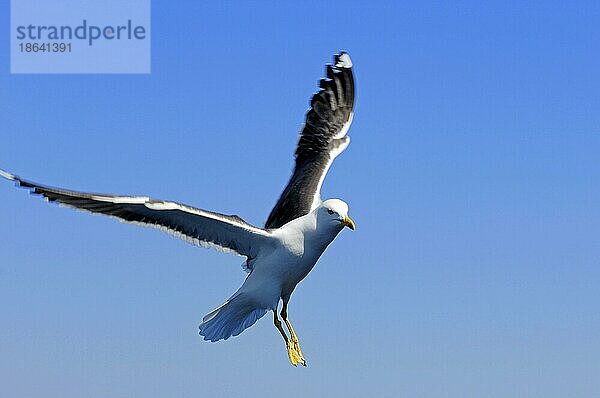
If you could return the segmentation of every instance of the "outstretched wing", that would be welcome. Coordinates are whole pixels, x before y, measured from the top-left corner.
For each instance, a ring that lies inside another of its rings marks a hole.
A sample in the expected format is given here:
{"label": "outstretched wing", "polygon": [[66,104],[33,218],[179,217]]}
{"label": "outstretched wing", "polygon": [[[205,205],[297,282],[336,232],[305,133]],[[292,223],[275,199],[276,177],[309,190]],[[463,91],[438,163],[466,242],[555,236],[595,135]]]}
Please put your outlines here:
{"label": "outstretched wing", "polygon": [[324,179],[334,159],[348,146],[350,138],[346,135],[352,121],[355,91],[351,60],[347,53],[343,52],[334,57],[334,66],[327,65],[326,70],[327,78],[320,81],[320,91],[315,94],[311,101],[311,107],[306,116],[306,121],[299,140],[295,155],[295,168],[293,174],[275,206],[269,216],[265,225],[266,228],[278,228],[290,221],[306,214],[318,206],[321,201],[320,196],[320,190]]}
{"label": "outstretched wing", "polygon": [[230,216],[199,209],[174,202],[157,200],[142,196],[119,196],[79,192],[49,187],[24,180],[12,174],[0,170],[0,176],[14,181],[21,187],[29,188],[33,194],[40,194],[49,201],[82,210],[114,217],[124,222],[155,228],[161,230],[198,246],[215,248],[227,252],[232,252],[250,258],[255,257],[260,249],[273,241],[270,232],[263,229],[252,226],[237,216]]}

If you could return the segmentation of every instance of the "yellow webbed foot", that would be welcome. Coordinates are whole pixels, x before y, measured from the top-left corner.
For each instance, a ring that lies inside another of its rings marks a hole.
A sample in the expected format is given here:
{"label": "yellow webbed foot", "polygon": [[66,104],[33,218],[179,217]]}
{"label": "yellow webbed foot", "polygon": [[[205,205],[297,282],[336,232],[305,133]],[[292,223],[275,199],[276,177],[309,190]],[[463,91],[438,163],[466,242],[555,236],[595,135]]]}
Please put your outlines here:
{"label": "yellow webbed foot", "polygon": [[300,348],[299,342],[297,338],[292,338],[291,343],[293,348],[297,353],[302,360],[303,361],[303,365],[306,366],[306,362],[304,359],[302,352]]}
{"label": "yellow webbed foot", "polygon": [[297,366],[299,364],[306,366],[306,361],[302,355],[302,354],[299,349],[299,346],[296,340],[296,343],[290,341],[286,344],[288,355],[290,361],[293,366]]}

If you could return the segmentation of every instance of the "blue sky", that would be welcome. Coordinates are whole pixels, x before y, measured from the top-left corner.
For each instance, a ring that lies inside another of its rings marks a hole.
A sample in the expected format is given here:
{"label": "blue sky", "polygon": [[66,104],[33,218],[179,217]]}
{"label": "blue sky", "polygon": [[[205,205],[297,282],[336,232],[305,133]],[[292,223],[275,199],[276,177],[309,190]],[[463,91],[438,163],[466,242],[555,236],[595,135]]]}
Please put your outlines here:
{"label": "blue sky", "polygon": [[[230,295],[244,279],[240,258],[193,247],[160,233],[49,205],[4,181],[0,185],[0,367],[3,394],[10,396],[82,397],[255,396],[508,397],[588,397],[600,391],[600,318],[598,309],[600,278],[600,163],[600,57],[598,47],[600,7],[597,2],[543,2],[373,3],[360,2],[228,3],[182,1],[153,3],[151,75],[11,75],[8,56],[0,65],[0,167],[49,185],[108,193],[144,194],[239,216],[261,225],[289,176],[296,139],[311,95],[333,53],[346,48],[354,61],[358,91],[351,146],[335,163],[324,185],[323,196],[345,198],[358,231],[342,233],[295,293],[289,308],[309,366],[298,370],[289,365],[281,339],[268,316],[236,338],[214,344],[203,342],[196,333],[200,318]],[[8,28],[1,30],[0,53],[9,54]],[[3,3],[0,19],[8,27],[10,9]]]}

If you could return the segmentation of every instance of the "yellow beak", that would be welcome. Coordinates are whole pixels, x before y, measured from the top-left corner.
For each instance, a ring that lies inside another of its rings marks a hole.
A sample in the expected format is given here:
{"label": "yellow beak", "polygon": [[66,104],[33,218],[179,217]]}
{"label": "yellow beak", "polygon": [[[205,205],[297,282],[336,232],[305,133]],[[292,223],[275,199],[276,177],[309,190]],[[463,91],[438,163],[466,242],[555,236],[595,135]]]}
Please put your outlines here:
{"label": "yellow beak", "polygon": [[341,223],[352,230],[355,230],[355,225],[353,221],[350,217],[346,216],[342,221],[341,219]]}

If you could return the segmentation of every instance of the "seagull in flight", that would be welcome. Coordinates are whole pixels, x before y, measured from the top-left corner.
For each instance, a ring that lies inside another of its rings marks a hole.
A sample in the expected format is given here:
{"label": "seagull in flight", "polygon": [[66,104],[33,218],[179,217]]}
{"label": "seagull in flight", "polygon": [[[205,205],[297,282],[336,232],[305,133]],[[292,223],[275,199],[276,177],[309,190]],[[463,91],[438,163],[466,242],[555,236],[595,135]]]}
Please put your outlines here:
{"label": "seagull in flight", "polygon": [[[158,229],[198,246],[214,248],[247,257],[243,266],[248,274],[242,286],[220,306],[204,316],[199,327],[199,334],[206,340],[214,342],[238,335],[272,310],[274,325],[282,335],[291,365],[306,364],[297,336],[288,317],[288,303],[296,285],[306,277],[328,246],[345,227],[355,230],[355,224],[348,215],[348,205],[340,199],[321,200],[320,193],[322,183],[334,159],[347,148],[350,141],[347,133],[353,118],[355,90],[351,59],[346,51],[334,56],[334,64],[326,66],[326,78],[320,79],[320,90],[312,97],[295,154],[295,165],[292,176],[269,216],[263,228],[251,225],[239,217],[209,211],[170,201],[158,200],[143,196],[123,196],[80,192],[47,186],[28,181],[1,169],[0,176],[13,181],[19,186],[30,189],[31,193],[41,195],[48,201],[85,211],[107,215],[124,222]],[[280,315],[287,328],[287,334],[277,313],[280,299],[283,303]]]}

